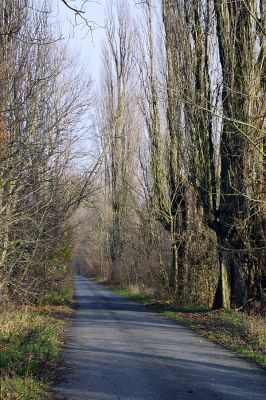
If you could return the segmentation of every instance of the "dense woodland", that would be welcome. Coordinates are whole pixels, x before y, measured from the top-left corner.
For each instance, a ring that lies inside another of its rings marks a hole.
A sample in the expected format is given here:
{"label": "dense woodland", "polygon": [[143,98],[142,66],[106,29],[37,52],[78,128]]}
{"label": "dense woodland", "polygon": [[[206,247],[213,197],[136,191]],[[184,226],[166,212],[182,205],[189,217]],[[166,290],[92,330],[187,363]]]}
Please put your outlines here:
{"label": "dense woodland", "polygon": [[[159,298],[167,298],[180,307],[239,308],[251,303],[264,304],[266,283],[265,259],[266,201],[265,191],[266,119],[266,6],[264,0],[140,0],[106,1],[105,41],[102,48],[101,80],[95,89],[70,59],[50,19],[53,4],[45,1],[17,0],[2,0],[0,6],[0,297],[35,302],[41,293],[60,283],[72,258],[90,275],[103,277],[117,284],[136,287],[143,291],[149,291]],[[87,129],[91,134],[90,145],[93,149],[93,157],[81,160],[78,142]],[[93,119],[83,117],[92,111]]]}
{"label": "dense woodland", "polygon": [[131,16],[128,2],[124,1],[112,5],[107,9],[105,43],[102,50],[101,88],[97,97],[96,145],[100,152],[104,152],[99,192],[89,210],[82,209],[79,214],[82,221],[77,253],[82,254],[91,271],[116,283],[152,290],[159,297],[169,297],[181,307],[200,306],[219,308],[242,307],[251,301],[262,300],[265,286],[265,167],[266,67],[266,10],[264,1],[185,0],[138,1],[138,18]]}

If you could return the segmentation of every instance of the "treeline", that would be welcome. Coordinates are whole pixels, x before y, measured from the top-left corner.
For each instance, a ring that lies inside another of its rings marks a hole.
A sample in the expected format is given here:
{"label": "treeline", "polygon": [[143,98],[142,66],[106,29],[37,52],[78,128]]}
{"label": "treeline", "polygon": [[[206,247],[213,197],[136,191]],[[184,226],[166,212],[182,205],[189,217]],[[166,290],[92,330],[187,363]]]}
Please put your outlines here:
{"label": "treeline", "polygon": [[182,0],[138,1],[134,19],[130,13],[130,3],[124,0],[116,3],[110,2],[105,23],[106,37],[102,53],[101,87],[98,94],[95,127],[95,142],[100,152],[105,150],[98,192],[93,207],[83,208],[80,212],[82,222],[77,241],[77,256],[86,262],[91,273],[104,276],[114,282],[150,289],[156,294],[169,297],[179,306],[242,307],[250,301],[262,301],[265,294],[265,199],[266,45],[266,9],[264,1]]}
{"label": "treeline", "polygon": [[42,294],[56,286],[66,274],[66,267],[71,258],[71,232],[69,219],[84,194],[87,180],[82,174],[73,170],[78,138],[81,133],[80,121],[90,105],[90,84],[78,72],[73,62],[69,60],[52,17],[54,3],[47,1],[23,0],[1,0],[0,5],[0,302],[9,299],[25,302],[34,301]]}

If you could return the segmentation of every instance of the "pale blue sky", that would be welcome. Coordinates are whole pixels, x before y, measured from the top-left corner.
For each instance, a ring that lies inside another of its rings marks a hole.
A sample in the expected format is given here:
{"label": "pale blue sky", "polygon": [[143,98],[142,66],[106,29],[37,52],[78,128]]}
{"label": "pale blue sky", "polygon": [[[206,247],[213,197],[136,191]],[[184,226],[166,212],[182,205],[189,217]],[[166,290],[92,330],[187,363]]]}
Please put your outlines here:
{"label": "pale blue sky", "polygon": [[[79,57],[79,62],[91,76],[93,80],[97,82],[98,78],[100,78],[101,62],[101,47],[105,33],[104,32],[104,26],[105,14],[107,7],[111,2],[115,3],[115,0],[89,0],[85,5],[86,12],[83,16],[96,25],[91,33],[88,27],[82,22],[80,18],[77,19],[78,24],[75,25],[75,13],[67,8],[62,2],[61,0],[53,0],[55,3],[54,14],[55,12],[55,20],[60,22],[62,32],[65,38],[69,40],[69,50],[75,57]],[[138,19],[140,18],[136,6],[136,0],[122,0],[127,2],[134,16]],[[83,4],[83,0],[76,0],[71,4],[77,6]]]}
{"label": "pale blue sky", "polygon": [[[102,44],[105,36],[104,25],[106,11],[107,7],[111,2],[115,3],[116,0],[91,0],[86,3],[86,14],[83,16],[95,24],[95,28],[91,33],[87,26],[78,18],[75,25],[75,13],[66,7],[61,0],[52,0],[54,7],[52,21],[55,25],[55,30],[60,23],[61,33],[64,37],[66,42],[68,42],[68,50],[70,55],[76,59],[77,65],[83,68],[86,73],[91,76],[93,83],[92,89],[96,92],[99,87],[99,82],[101,78]],[[93,154],[94,150],[93,139],[94,131],[89,129],[91,115],[84,115],[84,124],[88,126],[88,134],[86,134],[85,142],[83,141],[81,145],[82,151],[88,152]],[[136,0],[117,0],[120,1],[125,1],[130,8],[134,17],[139,21],[143,14],[140,11],[140,7],[136,7]],[[83,0],[76,0],[71,3],[77,7],[82,4]]]}
{"label": "pale blue sky", "polygon": [[[83,15],[90,21],[93,21],[97,25],[90,34],[89,28],[84,24],[80,18],[77,18],[77,23],[75,26],[75,14],[70,10],[59,0],[54,0],[56,4],[54,11],[55,19],[59,21],[62,33],[64,35],[65,39],[69,41],[69,50],[72,55],[79,58],[78,64],[84,66],[85,70],[91,75],[93,80],[97,80],[100,68],[101,52],[101,45],[104,35],[104,30],[103,28],[106,4],[111,0],[104,0],[94,1],[86,5],[86,14]],[[75,5],[83,2],[76,1]]]}

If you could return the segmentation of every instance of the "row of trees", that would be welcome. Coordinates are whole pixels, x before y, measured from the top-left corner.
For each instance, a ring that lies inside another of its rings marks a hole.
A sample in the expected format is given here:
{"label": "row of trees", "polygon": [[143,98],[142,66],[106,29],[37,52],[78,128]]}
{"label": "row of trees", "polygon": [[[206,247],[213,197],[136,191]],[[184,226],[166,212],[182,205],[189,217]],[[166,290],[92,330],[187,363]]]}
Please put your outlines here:
{"label": "row of trees", "polygon": [[98,98],[97,144],[105,153],[96,207],[90,209],[86,226],[88,241],[78,242],[79,251],[85,246],[89,256],[89,267],[113,280],[159,290],[160,294],[169,295],[180,305],[187,306],[193,304],[227,308],[244,306],[250,299],[262,299],[265,282],[265,200],[266,38],[266,12],[264,1],[176,0],[146,1],[138,2],[138,23],[131,17],[129,3],[123,1],[108,9],[106,21],[106,39],[103,51],[103,67],[101,89]]}
{"label": "row of trees", "polygon": [[[97,163],[86,174],[77,167],[77,144],[84,128],[84,117],[91,106],[89,80],[85,81],[69,59],[51,22],[52,5],[49,1],[17,0],[3,0],[0,5],[0,293],[24,299],[33,299],[63,275],[66,262],[71,252],[71,228],[70,219],[80,202],[90,194],[90,203],[79,210],[81,223],[77,229],[77,258],[84,258],[90,269],[115,281],[149,289],[161,296],[170,297],[181,306],[199,305],[219,307],[243,306],[251,299],[262,299],[265,285],[265,212],[266,18],[264,0],[226,2],[218,0],[146,0],[136,3],[137,22],[130,14],[131,3],[127,1],[109,1],[105,24],[106,38],[102,53],[102,78],[96,98],[94,132]],[[84,10],[62,0],[90,30],[92,24],[84,18]]]}
{"label": "row of trees", "polygon": [[2,0],[0,6],[0,301],[7,296],[23,301],[35,300],[39,294],[51,288],[65,273],[66,264],[71,257],[71,232],[69,226],[69,219],[77,205],[85,194],[88,177],[73,171],[73,165],[76,155],[78,138],[81,133],[80,121],[90,106],[90,83],[81,78],[73,62],[67,58],[65,48],[59,40],[60,36],[55,30],[51,21],[52,5],[48,1],[16,0]]}

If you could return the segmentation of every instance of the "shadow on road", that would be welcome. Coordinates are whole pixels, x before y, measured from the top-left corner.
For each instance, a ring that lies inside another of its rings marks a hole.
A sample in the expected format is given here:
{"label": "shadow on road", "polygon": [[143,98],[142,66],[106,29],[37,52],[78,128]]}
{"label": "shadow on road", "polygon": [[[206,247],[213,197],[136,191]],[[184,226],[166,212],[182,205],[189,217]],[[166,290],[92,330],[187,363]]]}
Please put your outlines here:
{"label": "shadow on road", "polygon": [[73,319],[65,352],[66,365],[71,366],[66,375],[66,381],[58,386],[58,391],[68,399],[75,400],[111,400],[115,399],[126,400],[184,400],[188,399],[207,400],[264,400],[266,391],[265,372],[246,362],[195,334],[186,328],[164,318],[139,305],[122,298],[83,277],[77,277],[77,297],[78,305],[76,317]]}

